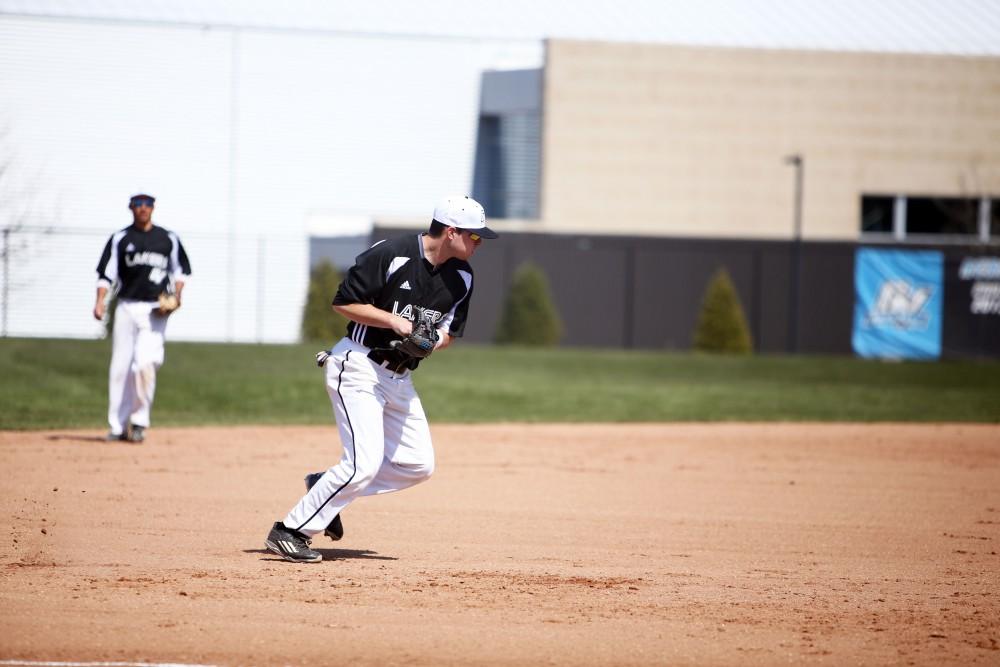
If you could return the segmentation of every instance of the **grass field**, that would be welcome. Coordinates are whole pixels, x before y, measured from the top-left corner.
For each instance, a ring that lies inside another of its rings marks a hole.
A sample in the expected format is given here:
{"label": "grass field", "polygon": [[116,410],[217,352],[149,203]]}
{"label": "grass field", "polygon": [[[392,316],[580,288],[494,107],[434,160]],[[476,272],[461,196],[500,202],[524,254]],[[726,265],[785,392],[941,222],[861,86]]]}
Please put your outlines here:
{"label": "grass field", "polygon": [[[1000,362],[884,363],[841,357],[736,357],[571,348],[544,350],[459,344],[427,361],[414,377],[430,419],[437,422],[808,421],[937,421],[1000,422]],[[317,345],[204,344],[168,342],[166,363],[159,376],[153,423],[160,425],[254,424],[327,424],[332,418],[320,371],[312,361]],[[0,339],[0,429],[103,428],[110,341]]]}

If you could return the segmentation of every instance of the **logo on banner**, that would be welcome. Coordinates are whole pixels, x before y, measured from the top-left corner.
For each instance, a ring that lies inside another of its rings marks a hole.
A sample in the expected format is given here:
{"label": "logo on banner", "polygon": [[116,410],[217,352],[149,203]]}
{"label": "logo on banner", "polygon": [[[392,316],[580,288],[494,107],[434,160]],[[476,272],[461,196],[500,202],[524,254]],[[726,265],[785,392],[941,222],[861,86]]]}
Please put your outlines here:
{"label": "logo on banner", "polygon": [[940,358],[942,334],[944,281],[944,256],[940,251],[919,251],[873,248],[859,248],[856,253],[855,266],[855,302],[852,347],[858,355],[868,358],[934,359]]}
{"label": "logo on banner", "polygon": [[934,290],[932,285],[915,285],[902,279],[884,281],[878,290],[878,294],[867,315],[868,325],[876,327],[890,327],[907,331],[917,331],[924,330],[929,326],[930,316],[926,307],[930,300]]}

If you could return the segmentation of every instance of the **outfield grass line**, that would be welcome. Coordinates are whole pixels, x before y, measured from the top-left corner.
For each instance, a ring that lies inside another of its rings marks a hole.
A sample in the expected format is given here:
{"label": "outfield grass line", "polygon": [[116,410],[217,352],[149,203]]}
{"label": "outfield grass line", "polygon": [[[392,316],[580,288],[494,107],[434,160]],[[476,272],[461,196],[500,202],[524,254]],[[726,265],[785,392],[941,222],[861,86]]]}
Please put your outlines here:
{"label": "outfield grass line", "polygon": [[[721,422],[1000,423],[1000,360],[883,363],[849,357],[700,355],[666,351],[567,348],[541,349],[462,344],[436,354],[423,363],[413,379],[431,423]],[[332,418],[323,372],[315,366],[315,345],[260,345],[169,342],[166,362],[158,377],[152,426],[253,425],[330,425]],[[108,341],[26,339],[0,339],[0,431],[106,427],[109,347]]]}

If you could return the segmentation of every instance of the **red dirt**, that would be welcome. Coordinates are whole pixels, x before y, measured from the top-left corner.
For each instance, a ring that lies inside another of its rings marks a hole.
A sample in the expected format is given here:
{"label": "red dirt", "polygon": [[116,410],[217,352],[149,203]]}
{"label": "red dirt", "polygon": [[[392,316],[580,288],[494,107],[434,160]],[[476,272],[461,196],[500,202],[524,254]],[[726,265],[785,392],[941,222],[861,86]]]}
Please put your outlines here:
{"label": "red dirt", "polygon": [[334,427],[152,429],[144,446],[101,442],[99,432],[0,432],[0,461],[4,476],[0,500],[9,525],[0,543],[0,660],[177,662],[222,665],[540,665],[1000,664],[1000,425],[662,425],[505,425],[433,427],[439,470],[429,482],[401,493],[361,499],[344,512],[346,536],[340,543],[318,537],[323,563],[298,565],[278,560],[262,549],[265,533],[303,493],[302,475],[337,461],[339,446]]}

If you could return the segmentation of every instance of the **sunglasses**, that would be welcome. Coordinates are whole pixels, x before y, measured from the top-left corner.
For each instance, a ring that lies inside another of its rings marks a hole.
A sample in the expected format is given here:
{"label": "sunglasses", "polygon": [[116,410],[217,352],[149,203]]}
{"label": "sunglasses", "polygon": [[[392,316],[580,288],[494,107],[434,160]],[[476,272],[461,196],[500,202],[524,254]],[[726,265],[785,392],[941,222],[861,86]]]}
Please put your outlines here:
{"label": "sunglasses", "polygon": [[154,205],[154,200],[151,198],[136,198],[131,200],[131,205],[136,208],[143,207],[148,207],[152,208]]}
{"label": "sunglasses", "polygon": [[459,235],[463,233],[468,232],[470,239],[474,242],[478,242],[483,238],[480,234],[466,230],[462,228],[457,227],[453,227]]}

